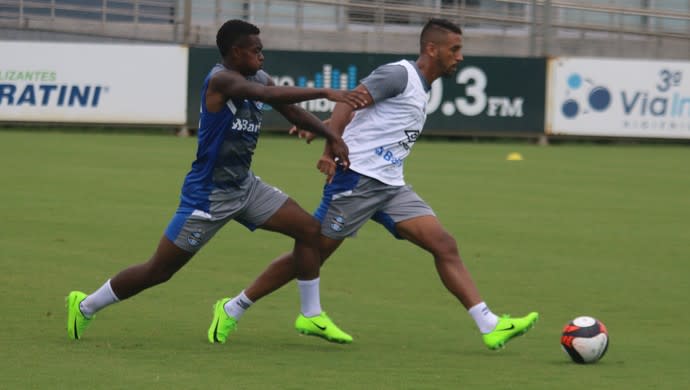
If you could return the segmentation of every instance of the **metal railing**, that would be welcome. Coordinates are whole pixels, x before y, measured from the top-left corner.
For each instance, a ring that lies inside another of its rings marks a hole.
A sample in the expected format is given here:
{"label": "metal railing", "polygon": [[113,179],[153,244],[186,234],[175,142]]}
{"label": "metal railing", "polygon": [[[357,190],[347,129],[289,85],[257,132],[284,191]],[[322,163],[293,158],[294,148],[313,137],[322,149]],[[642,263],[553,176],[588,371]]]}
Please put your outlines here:
{"label": "metal railing", "polygon": [[660,1],[641,0],[635,1],[598,0],[582,1],[556,0],[250,0],[241,1],[221,0],[0,0],[0,39],[30,37],[37,31],[39,39],[50,39],[50,32],[77,35],[94,39],[119,39],[185,43],[191,45],[214,45],[217,28],[224,21],[231,18],[241,18],[259,25],[267,47],[277,49],[407,53],[416,52],[419,29],[429,17],[444,17],[459,23],[464,29],[467,54],[528,56],[581,55],[624,57],[642,57],[690,59],[690,1],[675,1],[682,9],[664,9],[659,7]]}

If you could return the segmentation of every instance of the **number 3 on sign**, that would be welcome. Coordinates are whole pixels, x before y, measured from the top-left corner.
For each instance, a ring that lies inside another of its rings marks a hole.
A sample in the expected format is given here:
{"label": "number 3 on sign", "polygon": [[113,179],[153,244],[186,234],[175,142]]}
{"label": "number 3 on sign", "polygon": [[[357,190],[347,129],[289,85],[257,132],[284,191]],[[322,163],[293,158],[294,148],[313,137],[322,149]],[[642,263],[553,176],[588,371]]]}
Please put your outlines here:
{"label": "number 3 on sign", "polygon": [[456,82],[461,85],[466,85],[465,89],[465,93],[470,99],[463,97],[459,97],[455,98],[455,103],[459,112],[467,116],[475,116],[481,114],[485,109],[487,102],[487,97],[485,91],[487,80],[486,74],[480,69],[476,67],[466,67],[457,75]]}

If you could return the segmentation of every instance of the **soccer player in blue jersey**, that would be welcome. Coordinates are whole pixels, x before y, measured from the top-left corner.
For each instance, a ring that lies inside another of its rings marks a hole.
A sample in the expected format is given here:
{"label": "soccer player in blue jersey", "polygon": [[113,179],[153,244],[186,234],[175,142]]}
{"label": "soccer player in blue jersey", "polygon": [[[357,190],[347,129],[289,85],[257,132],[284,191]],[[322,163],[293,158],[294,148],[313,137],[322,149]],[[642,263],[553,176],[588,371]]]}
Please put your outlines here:
{"label": "soccer player in blue jersey", "polygon": [[[80,339],[97,312],[109,305],[131,297],[148,288],[167,281],[179,270],[229,221],[236,220],[251,230],[259,228],[282,233],[295,239],[293,267],[300,291],[302,313],[324,330],[320,334],[337,342],[348,342],[352,339],[337,327],[321,309],[318,291],[320,260],[318,249],[319,223],[283,192],[261,181],[249,168],[261,128],[262,104],[269,104],[293,124],[323,136],[341,165],[346,169],[349,163],[348,148],[340,136],[331,131],[317,118],[293,103],[320,98],[350,105],[355,109],[366,103],[365,95],[357,91],[341,91],[329,89],[274,86],[270,76],[262,70],[264,58],[258,27],[240,20],[229,20],[218,30],[217,43],[223,62],[212,68],[204,82],[201,94],[201,111],[196,158],[182,186],[180,204],[151,258],[147,261],[122,270],[89,295],[79,291],[71,291],[67,298],[68,336],[73,339]],[[227,336],[236,326],[235,308],[251,305],[251,299],[242,295],[231,304],[229,299],[216,301],[207,339],[212,343],[225,343]]]}
{"label": "soccer player in blue jersey", "polygon": [[[420,38],[420,55],[416,61],[404,60],[380,66],[364,79],[356,89],[367,96],[367,107],[354,111],[348,104],[336,103],[329,126],[332,130],[342,135],[349,148],[351,164],[348,171],[337,165],[334,150],[328,144],[318,163],[319,169],[329,177],[324,188],[322,202],[314,215],[321,221],[320,253],[323,262],[349,237],[353,235],[370,219],[382,224],[397,238],[407,240],[429,252],[434,258],[436,269],[444,286],[459,300],[474,320],[487,347],[491,349],[502,348],[506,342],[530,329],[538,319],[538,313],[533,312],[523,317],[496,316],[485,303],[461,259],[455,239],[445,230],[429,205],[405,183],[403,176],[404,162],[422,131],[426,117],[427,94],[436,78],[454,76],[462,59],[462,31],[456,24],[443,19],[431,19],[422,30]],[[296,255],[294,251],[278,258],[246,289],[236,299],[248,294],[255,301],[295,277],[291,265]],[[298,332],[325,337],[317,324],[300,313],[295,323]],[[293,130],[309,141],[313,138],[313,133]]]}

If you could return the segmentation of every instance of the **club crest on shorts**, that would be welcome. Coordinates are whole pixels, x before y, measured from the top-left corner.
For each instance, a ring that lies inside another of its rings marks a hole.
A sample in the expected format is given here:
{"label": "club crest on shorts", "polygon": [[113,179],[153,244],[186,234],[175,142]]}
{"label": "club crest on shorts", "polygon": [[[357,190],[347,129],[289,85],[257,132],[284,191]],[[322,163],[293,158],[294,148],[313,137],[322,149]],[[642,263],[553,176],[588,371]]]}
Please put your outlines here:
{"label": "club crest on shorts", "polygon": [[343,229],[345,221],[344,217],[340,216],[335,216],[331,221],[330,228],[334,231],[339,232]]}
{"label": "club crest on shorts", "polygon": [[192,246],[197,246],[201,244],[202,240],[202,233],[201,231],[197,231],[189,234],[187,238],[188,243]]}

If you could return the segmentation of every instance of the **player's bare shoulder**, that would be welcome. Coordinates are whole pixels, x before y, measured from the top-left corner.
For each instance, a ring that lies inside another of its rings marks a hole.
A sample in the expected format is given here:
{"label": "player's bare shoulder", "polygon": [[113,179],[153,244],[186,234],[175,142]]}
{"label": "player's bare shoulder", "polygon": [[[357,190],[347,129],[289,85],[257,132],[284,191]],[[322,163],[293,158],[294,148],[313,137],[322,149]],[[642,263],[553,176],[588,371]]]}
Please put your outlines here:
{"label": "player's bare shoulder", "polygon": [[223,67],[212,74],[209,79],[208,87],[206,93],[206,102],[207,110],[211,112],[217,112],[222,109],[223,105],[231,98],[233,91],[239,83],[243,83],[246,82],[241,74],[233,70]]}
{"label": "player's bare shoulder", "polygon": [[244,77],[238,72],[234,70],[223,67],[223,68],[217,71],[212,74],[209,80],[209,86],[211,90],[217,91],[221,91],[227,88],[231,84],[244,81]]}

